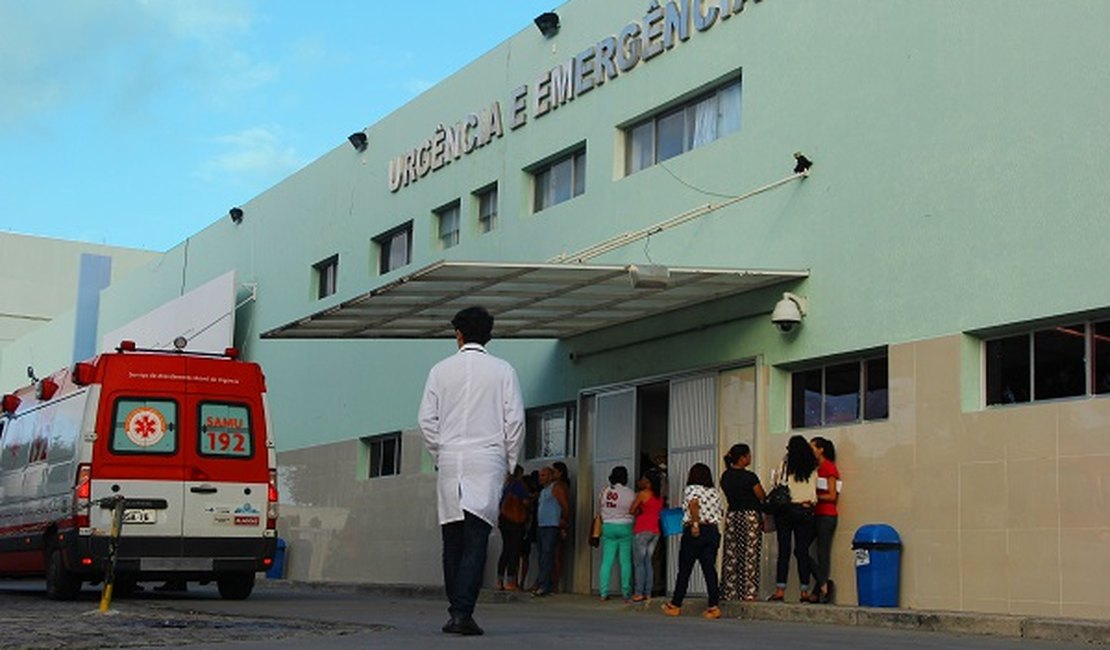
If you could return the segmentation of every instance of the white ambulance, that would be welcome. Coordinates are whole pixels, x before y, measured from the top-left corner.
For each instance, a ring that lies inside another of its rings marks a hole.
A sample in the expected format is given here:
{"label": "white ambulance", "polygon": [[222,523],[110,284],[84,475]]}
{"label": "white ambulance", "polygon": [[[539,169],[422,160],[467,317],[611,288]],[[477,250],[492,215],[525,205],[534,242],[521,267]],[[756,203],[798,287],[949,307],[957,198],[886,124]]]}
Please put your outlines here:
{"label": "white ambulance", "polygon": [[259,365],[238,360],[233,348],[220,355],[138,350],[125,340],[115,353],[106,353],[3,396],[0,405],[0,577],[45,577],[48,597],[60,599],[74,598],[84,584],[102,581],[107,566],[114,497],[125,499],[115,574],[117,593],[145,580],[215,581],[223,598],[242,599],[251,595],[256,573],[271,566],[275,552],[277,507],[275,448],[266,408],[265,381]]}

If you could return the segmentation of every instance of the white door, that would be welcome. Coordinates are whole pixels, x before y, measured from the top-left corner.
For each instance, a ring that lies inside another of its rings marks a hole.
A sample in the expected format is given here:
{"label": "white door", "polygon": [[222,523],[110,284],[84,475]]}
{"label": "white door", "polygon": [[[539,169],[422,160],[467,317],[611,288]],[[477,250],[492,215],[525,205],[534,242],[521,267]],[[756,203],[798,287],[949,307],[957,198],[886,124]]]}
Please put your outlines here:
{"label": "white door", "polygon": [[[615,466],[622,465],[628,469],[630,477],[635,474],[637,445],[636,424],[637,403],[635,387],[598,394],[595,399],[595,407],[591,429],[594,443],[592,506],[591,520],[597,513],[597,503],[601,490],[608,485],[608,475]],[[608,593],[612,595],[620,594],[619,563],[614,560],[614,569],[611,574]],[[601,560],[600,551],[591,554],[593,561],[591,583],[592,589],[599,590],[598,575]]]}
{"label": "white door", "polygon": [[[700,462],[708,465],[714,477],[718,476],[717,409],[717,374],[707,374],[670,381],[669,403],[667,489],[670,506],[680,506],[688,472],[693,465]],[[677,572],[680,535],[667,537],[667,582],[668,594],[673,592]],[[695,565],[686,594],[705,594],[707,589],[699,567]]]}

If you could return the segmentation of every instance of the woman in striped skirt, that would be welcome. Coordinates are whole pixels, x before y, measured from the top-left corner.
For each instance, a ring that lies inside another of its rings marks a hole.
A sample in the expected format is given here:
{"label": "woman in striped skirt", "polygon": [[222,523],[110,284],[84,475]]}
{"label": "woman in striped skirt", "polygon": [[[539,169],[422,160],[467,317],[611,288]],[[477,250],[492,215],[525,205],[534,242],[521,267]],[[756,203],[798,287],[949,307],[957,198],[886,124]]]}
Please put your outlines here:
{"label": "woman in striped skirt", "polygon": [[747,469],[751,462],[751,451],[749,445],[740,443],[732,446],[724,458],[727,468],[721,477],[720,484],[728,502],[723,548],[721,584],[721,599],[728,601],[753,601],[757,599],[760,579],[760,558],[763,532],[760,505],[766,496],[757,475]]}

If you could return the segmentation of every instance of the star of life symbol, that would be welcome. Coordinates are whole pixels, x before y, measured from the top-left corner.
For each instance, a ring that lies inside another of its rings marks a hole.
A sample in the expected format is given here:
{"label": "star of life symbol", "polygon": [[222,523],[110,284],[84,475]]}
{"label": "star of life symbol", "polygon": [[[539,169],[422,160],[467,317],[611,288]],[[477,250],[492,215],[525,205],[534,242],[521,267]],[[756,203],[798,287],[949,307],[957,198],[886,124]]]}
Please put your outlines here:
{"label": "star of life symbol", "polygon": [[125,419],[124,428],[128,439],[138,447],[150,447],[155,445],[163,439],[167,430],[165,418],[158,410],[148,407],[140,407],[131,411]]}

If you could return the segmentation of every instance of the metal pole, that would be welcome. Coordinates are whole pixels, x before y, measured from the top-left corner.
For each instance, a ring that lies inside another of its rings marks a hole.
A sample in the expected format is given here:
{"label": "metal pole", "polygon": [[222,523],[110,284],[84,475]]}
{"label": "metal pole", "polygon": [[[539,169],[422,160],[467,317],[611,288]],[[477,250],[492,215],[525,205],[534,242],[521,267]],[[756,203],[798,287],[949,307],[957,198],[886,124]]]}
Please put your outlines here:
{"label": "metal pole", "polygon": [[109,555],[105,575],[99,609],[101,613],[107,612],[110,606],[115,576],[115,572],[118,555],[118,544],[123,524],[124,502],[124,496],[115,496],[103,500],[102,503],[113,503],[112,523],[109,538]]}

